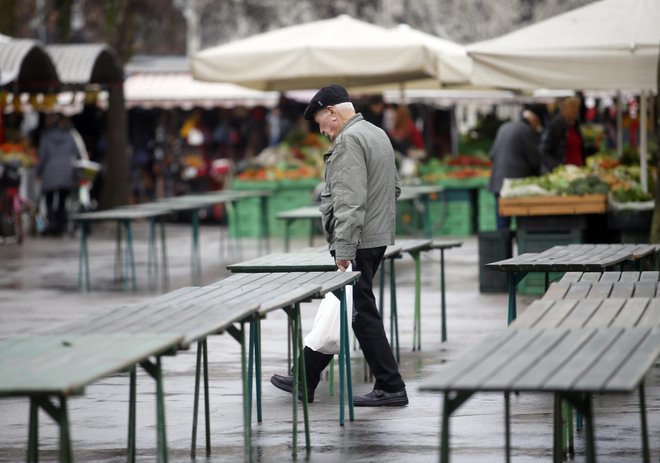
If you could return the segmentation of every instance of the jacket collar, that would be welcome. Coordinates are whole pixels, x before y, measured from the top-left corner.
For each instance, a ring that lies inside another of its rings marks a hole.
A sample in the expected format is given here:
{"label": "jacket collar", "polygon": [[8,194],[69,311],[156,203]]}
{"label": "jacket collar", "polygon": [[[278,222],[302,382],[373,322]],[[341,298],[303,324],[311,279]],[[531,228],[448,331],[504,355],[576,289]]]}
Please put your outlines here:
{"label": "jacket collar", "polygon": [[364,119],[361,113],[357,113],[350,118],[338,133],[328,150],[325,156],[324,154],[324,159],[331,155],[342,133],[346,131],[350,127],[360,121],[365,120]]}

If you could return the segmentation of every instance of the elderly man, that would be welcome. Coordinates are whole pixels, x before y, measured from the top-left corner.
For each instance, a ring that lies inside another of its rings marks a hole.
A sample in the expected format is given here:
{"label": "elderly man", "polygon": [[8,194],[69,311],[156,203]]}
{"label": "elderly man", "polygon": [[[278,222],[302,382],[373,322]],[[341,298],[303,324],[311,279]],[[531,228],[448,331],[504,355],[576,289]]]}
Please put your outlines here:
{"label": "elderly man", "polygon": [[[376,379],[373,391],[366,395],[354,397],[354,406],[406,406],[408,402],[405,386],[385,333],[381,317],[376,305],[372,287],[373,278],[383,257],[387,245],[395,243],[395,201],[400,192],[393,148],[385,132],[356,113],[345,89],[338,85],[330,85],[320,89],[312,99],[304,113],[305,120],[314,120],[333,143],[325,157],[325,187],[321,197],[321,209],[326,237],[338,268],[344,272],[352,262],[353,269],[362,273],[353,291],[353,307],[352,326],[367,362]],[[304,358],[307,374],[308,396],[311,403],[322,372],[333,356],[304,347]],[[271,379],[272,384],[287,392],[293,392],[293,377],[274,375]]]}

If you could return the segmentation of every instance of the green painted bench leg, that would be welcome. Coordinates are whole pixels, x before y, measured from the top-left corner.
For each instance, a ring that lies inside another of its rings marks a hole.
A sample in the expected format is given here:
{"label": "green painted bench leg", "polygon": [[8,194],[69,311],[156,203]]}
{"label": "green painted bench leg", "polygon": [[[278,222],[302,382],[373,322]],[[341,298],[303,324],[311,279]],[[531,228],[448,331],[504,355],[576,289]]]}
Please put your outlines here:
{"label": "green painted bench leg", "polygon": [[122,259],[122,227],[120,222],[116,222],[115,247],[114,275],[115,282],[121,281],[123,277],[122,274],[122,268],[123,264]]}
{"label": "green painted bench leg", "polygon": [[390,303],[391,309],[390,332],[390,338],[392,341],[392,347],[395,351],[396,359],[397,363],[400,363],[400,345],[399,340],[398,315],[396,289],[395,264],[394,259],[390,259]]}
{"label": "green painted bench leg", "polygon": [[[297,322],[298,351],[301,355],[298,357],[303,357],[303,360],[298,359],[300,374],[302,380],[303,412],[306,452],[309,454],[311,450],[311,443],[309,425],[308,403],[309,399],[308,395],[306,371],[306,367],[303,355],[303,341],[301,321],[300,310],[300,303],[297,303],[295,309],[295,314]],[[294,401],[296,401],[297,397],[294,397]]]}
{"label": "green painted bench leg", "polygon": [[510,417],[510,391],[504,391],[505,423],[505,462],[510,463],[511,459],[510,457],[511,451],[511,440]]}
{"label": "green painted bench leg", "polygon": [[248,415],[250,423],[252,422],[252,395],[254,376],[254,346],[256,342],[255,329],[255,320],[251,320],[249,328],[248,353],[247,377],[248,385],[248,391],[247,391],[249,399],[248,404]]}
{"label": "green painted bench leg", "polygon": [[165,224],[163,219],[161,219],[159,224],[160,228],[161,248],[162,260],[162,270],[163,288],[166,289],[169,287],[169,278],[168,265],[166,239]]}
{"label": "green painted bench leg", "polygon": [[508,307],[508,324],[510,324],[516,319],[517,315],[516,288],[518,284],[527,274],[527,272],[509,272],[508,279],[508,292],[509,296]]}
{"label": "green painted bench leg", "polygon": [[[130,275],[131,285],[133,291],[137,290],[136,280],[135,261],[133,245],[132,232],[132,227],[130,221],[124,221],[124,226],[126,230],[126,262],[125,260],[126,270],[125,274],[126,276]],[[124,288],[127,289],[128,281],[125,277],[124,282]]]}
{"label": "green painted bench leg", "polygon": [[[31,399],[31,408],[33,402],[36,410],[40,406],[52,419],[58,423],[60,432],[59,453],[59,459],[60,463],[69,463],[73,461],[71,442],[70,437],[66,396],[59,396],[59,407],[52,402],[48,397]],[[36,463],[38,460],[38,447],[36,429],[37,424],[35,419],[32,442],[33,450],[28,452],[28,459],[31,455]],[[29,413],[33,414],[38,412],[31,409]]]}
{"label": "green painted bench leg", "polygon": [[242,384],[243,406],[244,437],[245,461],[252,461],[251,432],[251,422],[248,411],[249,409],[249,402],[251,399],[248,394],[248,380],[246,355],[244,322],[241,322],[238,328],[231,326],[227,328],[227,332],[241,345],[241,372]]}
{"label": "green painted bench leg", "polygon": [[[349,336],[346,294],[345,287],[342,293],[342,302],[341,307],[342,311],[342,315],[344,319],[343,328],[344,339],[346,340],[345,357],[346,381],[346,385],[348,400],[349,420],[354,422],[354,411],[352,387],[351,359],[350,354],[350,349],[348,349],[348,340]],[[342,328],[341,322],[339,327]]]}
{"label": "green painted bench leg", "polygon": [[206,453],[209,457],[211,453],[211,442],[210,419],[210,398],[209,391],[208,368],[208,349],[207,340],[208,339],[204,338],[203,343],[203,357],[204,379],[205,408],[205,421],[206,443]]}
{"label": "green painted bench leg", "polygon": [[199,400],[199,392],[201,372],[202,343],[202,342],[198,340],[197,345],[195,379],[194,393],[193,412],[191,447],[191,458],[196,458],[196,450],[197,428],[198,422]]}
{"label": "green painted bench leg", "polygon": [[341,310],[340,319],[340,343],[339,366],[339,422],[340,426],[344,426],[344,417],[345,409],[344,411],[345,389],[345,373],[344,369],[345,365],[345,351],[349,349],[348,340],[345,335],[344,327],[345,321],[345,312],[346,308],[345,301],[345,290],[342,289],[340,309]]}
{"label": "green painted bench leg", "polygon": [[449,463],[449,455],[450,451],[449,442],[449,420],[454,411],[456,411],[464,402],[470,398],[473,393],[471,392],[461,392],[445,391],[443,401],[440,440],[440,463]]}
{"label": "green painted bench leg", "polygon": [[650,454],[650,450],[649,446],[648,435],[647,416],[646,412],[645,389],[644,383],[643,379],[639,386],[640,415],[640,427],[642,444],[643,454],[643,459],[644,463],[650,463],[651,459]]}
{"label": "green painted bench leg", "polygon": [[28,463],[38,463],[38,406],[35,399],[31,397],[30,402],[29,419],[28,448],[27,459]]}
{"label": "green painted bench leg", "polygon": [[129,411],[128,434],[128,462],[133,463],[136,461],[136,368],[134,364],[130,369],[129,374]]}
{"label": "green painted bench leg", "polygon": [[156,381],[156,396],[157,436],[157,444],[158,462],[167,463],[168,459],[166,432],[165,409],[163,383],[162,378],[161,357],[157,356],[155,364],[147,360],[140,362],[141,367]]}
{"label": "green painted bench leg", "polygon": [[88,246],[87,239],[89,231],[89,224],[83,221],[81,224],[80,246],[79,261],[78,288],[82,290],[83,286],[83,276],[85,280],[85,290],[89,292],[90,290],[90,273],[89,269]]}
{"label": "green painted bench leg", "polygon": [[148,255],[148,259],[147,263],[149,284],[150,288],[155,288],[158,277],[158,268],[157,249],[156,226],[156,220],[152,217],[149,221]]}
{"label": "green painted bench leg", "polygon": [[270,253],[270,241],[269,218],[268,212],[269,210],[269,198],[266,196],[261,196],[260,199],[261,219],[260,223],[261,227],[261,237],[264,242],[265,248],[265,253]]}
{"label": "green painted bench leg", "polygon": [[563,423],[561,399],[559,394],[554,394],[553,429],[553,463],[562,463],[564,458],[562,444],[562,437]]}
{"label": "green painted bench leg", "polygon": [[585,460],[589,463],[595,463],[596,459],[593,412],[592,410],[591,397],[590,393],[561,393],[561,397],[583,414],[586,423],[585,430]]}
{"label": "green painted bench leg", "polygon": [[574,437],[573,414],[573,408],[566,404],[566,415],[567,437],[567,450],[569,455],[575,455]]}
{"label": "green painted bench leg", "polygon": [[446,319],[446,306],[445,283],[445,276],[444,253],[444,249],[440,247],[440,278],[441,300],[441,342],[445,342],[447,340]]}
{"label": "green painted bench leg", "polygon": [[298,343],[299,323],[299,319],[294,306],[288,313],[289,317],[292,321],[294,326],[292,347],[293,363],[293,377],[292,410],[292,455],[295,457],[297,453],[297,442],[298,406],[298,395],[300,376],[300,356],[298,351],[299,341]]}
{"label": "green painted bench leg", "polygon": [[261,380],[262,376],[261,349],[261,322],[260,318],[257,318],[255,332],[256,336],[255,351],[255,364],[256,386],[256,396],[257,416],[257,420],[260,424],[263,420],[262,413],[262,387]]}
{"label": "green painted bench leg", "polygon": [[191,262],[192,281],[195,286],[201,284],[201,259],[199,245],[199,211],[195,210],[192,214],[192,239]]}
{"label": "green painted bench leg", "polygon": [[421,350],[421,266],[420,251],[415,251],[410,253],[415,261],[415,292],[414,315],[413,351],[417,350]]}

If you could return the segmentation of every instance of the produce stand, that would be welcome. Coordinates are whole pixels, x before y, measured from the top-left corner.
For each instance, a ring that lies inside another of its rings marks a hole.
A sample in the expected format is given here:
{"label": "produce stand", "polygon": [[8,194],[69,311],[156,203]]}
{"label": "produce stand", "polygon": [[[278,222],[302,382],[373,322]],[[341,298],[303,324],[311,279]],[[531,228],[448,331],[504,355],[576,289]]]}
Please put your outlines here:
{"label": "produce stand", "polygon": [[603,194],[590,194],[592,195],[542,196],[516,197],[500,198],[499,207],[499,212],[501,216],[535,216],[589,214],[601,214],[607,212],[607,196]]}

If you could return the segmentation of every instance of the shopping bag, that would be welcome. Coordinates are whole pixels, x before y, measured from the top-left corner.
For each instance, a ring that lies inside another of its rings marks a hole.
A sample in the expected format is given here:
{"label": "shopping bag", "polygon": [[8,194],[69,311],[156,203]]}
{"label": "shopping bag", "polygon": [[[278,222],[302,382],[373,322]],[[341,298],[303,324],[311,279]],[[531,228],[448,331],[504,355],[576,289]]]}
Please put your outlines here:
{"label": "shopping bag", "polygon": [[[313,350],[327,354],[338,354],[340,351],[340,317],[341,301],[332,292],[328,292],[320,303],[311,331],[304,337],[305,345]],[[346,306],[347,314],[352,314],[353,303],[352,292],[352,285],[347,285],[345,289],[346,295]],[[351,265],[346,271],[351,271]]]}

